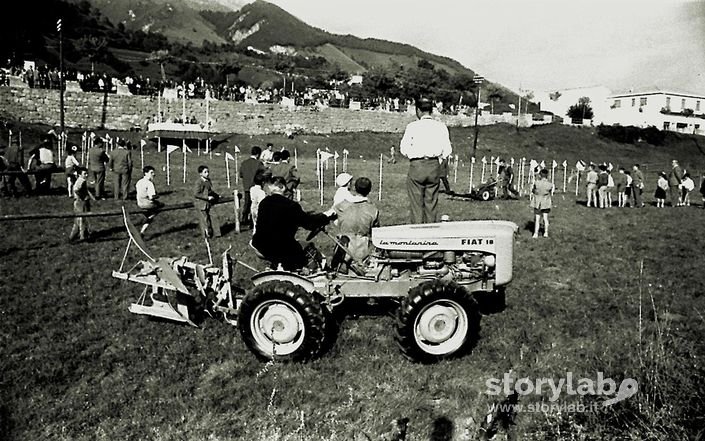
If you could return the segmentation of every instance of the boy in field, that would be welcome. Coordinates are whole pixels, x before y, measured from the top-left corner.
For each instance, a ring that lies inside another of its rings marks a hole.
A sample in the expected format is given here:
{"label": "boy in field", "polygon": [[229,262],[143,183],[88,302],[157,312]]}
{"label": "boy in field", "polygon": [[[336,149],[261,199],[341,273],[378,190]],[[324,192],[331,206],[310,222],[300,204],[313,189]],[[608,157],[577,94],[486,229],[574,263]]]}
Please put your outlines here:
{"label": "boy in field", "polygon": [[153,181],[155,174],[155,167],[148,165],[143,168],[143,177],[135,184],[137,205],[141,209],[147,210],[144,213],[145,221],[141,228],[140,234],[144,234],[150,224],[164,204],[158,200],[158,196]]}
{"label": "boy in field", "polygon": [[[74,212],[78,214],[90,212],[90,200],[97,199],[89,192],[87,184],[88,172],[86,168],[82,167],[76,168],[77,176],[76,181],[73,187],[74,205]],[[69,242],[72,243],[78,238],[81,242],[89,239],[90,233],[86,219],[81,216],[76,216],[74,222],[69,238]]]}
{"label": "boy in field", "polygon": [[554,186],[548,179],[548,170],[544,168],[539,173],[538,179],[534,184],[532,191],[534,196],[531,200],[531,206],[534,210],[535,221],[533,238],[538,238],[540,226],[541,217],[543,217],[544,227],[543,237],[548,237],[549,220],[548,215],[550,213],[552,206],[552,195],[554,190]]}
{"label": "boy in field", "polygon": [[198,168],[199,178],[195,185],[194,198],[194,203],[198,216],[199,223],[205,237],[209,239],[214,236],[214,232],[210,214],[210,210],[213,203],[217,201],[219,195],[212,190],[212,184],[209,177],[209,170],[207,166],[201,164]]}

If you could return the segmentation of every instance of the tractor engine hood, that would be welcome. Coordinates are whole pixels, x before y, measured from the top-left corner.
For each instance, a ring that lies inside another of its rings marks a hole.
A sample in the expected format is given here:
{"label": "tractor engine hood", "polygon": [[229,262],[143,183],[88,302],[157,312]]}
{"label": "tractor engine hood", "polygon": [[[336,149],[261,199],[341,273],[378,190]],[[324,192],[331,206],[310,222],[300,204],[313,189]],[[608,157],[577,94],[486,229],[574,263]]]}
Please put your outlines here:
{"label": "tractor engine hood", "polygon": [[513,242],[513,236],[519,227],[511,221],[480,220],[480,221],[465,221],[424,224],[400,225],[375,228],[372,231],[372,242],[376,248],[387,250],[420,251],[479,251],[495,254],[498,245],[507,242],[511,246]]}
{"label": "tractor engine hood", "polygon": [[419,251],[426,252],[433,251],[480,252],[494,255],[496,260],[495,284],[499,286],[506,285],[513,279],[513,244],[514,234],[518,231],[518,227],[515,223],[507,221],[483,220],[479,221],[465,221],[391,226],[372,229],[372,244],[379,249],[391,251]]}

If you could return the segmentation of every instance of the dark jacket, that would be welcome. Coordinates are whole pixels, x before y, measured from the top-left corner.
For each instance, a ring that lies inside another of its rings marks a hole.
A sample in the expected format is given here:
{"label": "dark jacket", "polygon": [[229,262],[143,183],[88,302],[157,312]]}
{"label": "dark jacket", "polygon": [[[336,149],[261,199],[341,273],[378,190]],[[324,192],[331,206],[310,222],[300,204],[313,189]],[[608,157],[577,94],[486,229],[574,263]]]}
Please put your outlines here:
{"label": "dark jacket", "polygon": [[296,233],[299,227],[312,230],[329,223],[329,218],[323,213],[306,213],[298,203],[278,194],[273,194],[264,198],[259,205],[256,227],[256,231],[252,239],[252,245],[269,260],[275,265],[281,263],[284,269],[291,270],[303,267],[306,263],[306,257],[301,246],[296,239]]}
{"label": "dark jacket", "polygon": [[240,176],[242,179],[243,187],[246,191],[250,189],[254,184],[254,177],[259,170],[265,171],[265,168],[261,161],[252,157],[251,157],[242,162],[240,170]]}
{"label": "dark jacket", "polygon": [[194,196],[194,205],[196,209],[201,210],[209,210],[212,202],[209,200],[209,196],[213,196],[215,201],[219,196],[212,189],[212,184],[209,178],[205,180],[199,176],[198,180],[195,185]]}
{"label": "dark jacket", "polygon": [[119,148],[112,151],[109,158],[108,165],[111,170],[116,173],[123,174],[127,174],[131,173],[133,167],[132,160],[131,152],[124,148]]}
{"label": "dark jacket", "polygon": [[88,156],[89,170],[97,172],[105,171],[105,163],[109,162],[109,158],[105,151],[102,147],[94,146],[88,150]]}

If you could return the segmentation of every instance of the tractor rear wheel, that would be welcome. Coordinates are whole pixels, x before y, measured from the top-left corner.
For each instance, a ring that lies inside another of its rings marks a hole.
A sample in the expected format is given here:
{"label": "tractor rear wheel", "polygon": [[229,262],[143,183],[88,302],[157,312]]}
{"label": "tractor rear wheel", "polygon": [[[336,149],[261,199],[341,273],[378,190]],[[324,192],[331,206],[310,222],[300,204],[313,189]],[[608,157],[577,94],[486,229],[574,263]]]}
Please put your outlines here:
{"label": "tractor rear wheel", "polygon": [[437,361],[462,355],[472,348],[477,340],[480,322],[480,315],[474,298],[463,288],[456,284],[433,280],[421,284],[411,289],[408,295],[402,302],[397,314],[397,327],[396,340],[403,354],[411,360],[426,363],[432,363]]}
{"label": "tractor rear wheel", "polygon": [[491,194],[490,190],[483,190],[480,196],[482,201],[489,201],[491,198]]}
{"label": "tractor rear wheel", "polygon": [[238,324],[242,338],[248,348],[259,358],[264,360],[297,361],[306,361],[318,355],[324,339],[325,328],[324,324],[325,318],[319,301],[301,287],[285,281],[271,281],[259,285],[249,294],[244,297],[239,309]]}

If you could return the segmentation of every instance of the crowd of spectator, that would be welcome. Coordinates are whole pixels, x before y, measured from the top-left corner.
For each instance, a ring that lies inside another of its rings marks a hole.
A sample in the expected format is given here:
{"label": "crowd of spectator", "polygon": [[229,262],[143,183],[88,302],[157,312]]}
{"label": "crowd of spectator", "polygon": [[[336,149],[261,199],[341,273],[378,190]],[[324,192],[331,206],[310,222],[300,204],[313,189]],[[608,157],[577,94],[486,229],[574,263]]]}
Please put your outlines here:
{"label": "crowd of spectator", "polygon": [[[180,99],[185,95],[186,99],[209,99],[255,103],[278,104],[285,101],[296,106],[310,107],[315,110],[327,107],[347,107],[354,103],[362,109],[396,112],[404,112],[413,107],[413,101],[387,97],[365,98],[354,96],[336,89],[322,89],[307,87],[302,89],[269,87],[256,87],[240,82],[232,84],[212,84],[199,77],[193,81],[181,82],[172,79],[156,80],[140,75],[128,75],[121,77],[115,77],[103,72],[84,72],[69,68],[65,73],[65,81],[76,81],[83,91],[113,94],[118,93],[118,86],[122,86],[134,95],[149,96],[155,98],[160,94]],[[26,68],[14,66],[0,71],[0,86],[9,84],[9,76],[19,77],[29,88],[59,89],[61,82],[61,74],[59,68],[44,65],[36,67],[29,66]]]}

